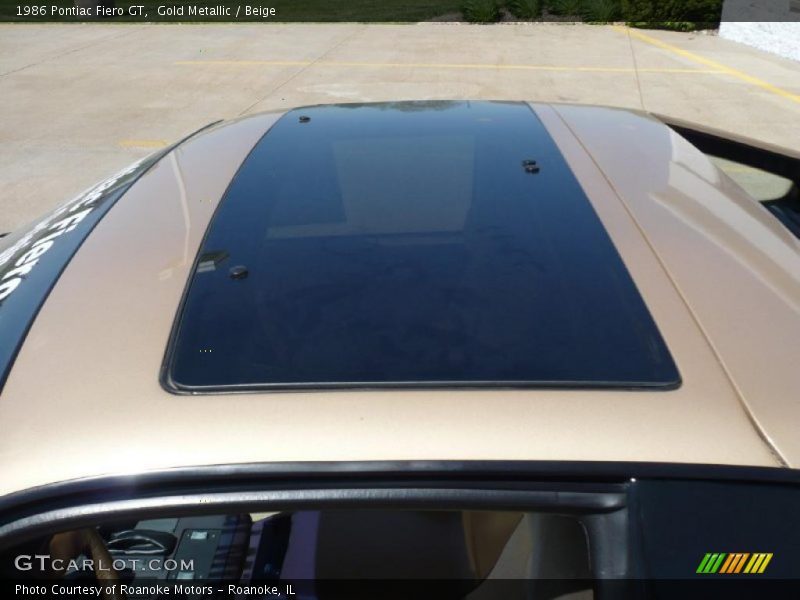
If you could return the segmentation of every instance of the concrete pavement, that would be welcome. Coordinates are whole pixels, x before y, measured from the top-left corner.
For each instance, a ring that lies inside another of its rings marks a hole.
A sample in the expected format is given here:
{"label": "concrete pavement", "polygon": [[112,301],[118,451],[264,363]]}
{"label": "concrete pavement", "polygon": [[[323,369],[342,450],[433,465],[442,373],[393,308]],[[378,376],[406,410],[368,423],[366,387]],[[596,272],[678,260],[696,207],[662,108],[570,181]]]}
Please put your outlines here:
{"label": "concrete pavement", "polygon": [[0,213],[0,231],[12,230],[129,163],[211,121],[265,110],[317,103],[413,99],[511,99],[591,103],[646,109],[698,122],[796,149],[800,134],[800,64],[711,35],[630,30],[618,27],[565,24],[501,24],[489,26],[441,23],[403,25],[355,24],[130,24],[0,25]]}

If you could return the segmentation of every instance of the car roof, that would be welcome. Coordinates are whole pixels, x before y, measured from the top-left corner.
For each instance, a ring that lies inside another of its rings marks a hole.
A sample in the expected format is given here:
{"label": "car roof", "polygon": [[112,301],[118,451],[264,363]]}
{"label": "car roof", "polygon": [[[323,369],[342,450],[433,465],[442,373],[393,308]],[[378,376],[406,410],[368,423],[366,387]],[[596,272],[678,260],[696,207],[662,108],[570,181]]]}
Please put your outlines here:
{"label": "car roof", "polygon": [[75,478],[204,465],[294,461],[432,460],[530,460],[676,462],[774,466],[800,463],[800,442],[793,426],[800,416],[800,386],[790,363],[800,334],[797,242],[761,207],[721,173],[702,154],[658,120],[642,113],[606,108],[534,103],[530,105],[562,154],[604,226],[652,316],[681,374],[681,386],[669,391],[550,389],[329,390],[180,395],[164,390],[159,377],[175,319],[208,224],[239,166],[282,113],[267,113],[215,126],[185,141],[150,168],[106,214],[70,260],[29,329],[0,396],[0,465],[4,473],[0,494]]}

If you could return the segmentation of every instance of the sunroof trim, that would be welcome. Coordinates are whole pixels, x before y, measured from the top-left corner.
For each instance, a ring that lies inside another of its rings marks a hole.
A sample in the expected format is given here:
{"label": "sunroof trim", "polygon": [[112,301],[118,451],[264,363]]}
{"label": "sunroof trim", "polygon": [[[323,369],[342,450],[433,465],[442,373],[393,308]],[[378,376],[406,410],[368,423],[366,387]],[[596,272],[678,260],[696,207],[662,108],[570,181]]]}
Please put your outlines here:
{"label": "sunroof trim", "polygon": [[359,381],[347,382],[274,383],[208,385],[184,385],[172,380],[167,370],[166,377],[162,378],[162,385],[170,392],[181,395],[233,393],[274,392],[344,391],[349,390],[375,391],[420,390],[471,390],[476,391],[489,389],[497,390],[595,390],[640,391],[646,390],[659,391],[670,391],[680,388],[682,381],[680,377],[675,381],[663,383],[635,382],[536,381],[532,380],[509,381],[505,380],[467,381],[430,381],[364,382]]}

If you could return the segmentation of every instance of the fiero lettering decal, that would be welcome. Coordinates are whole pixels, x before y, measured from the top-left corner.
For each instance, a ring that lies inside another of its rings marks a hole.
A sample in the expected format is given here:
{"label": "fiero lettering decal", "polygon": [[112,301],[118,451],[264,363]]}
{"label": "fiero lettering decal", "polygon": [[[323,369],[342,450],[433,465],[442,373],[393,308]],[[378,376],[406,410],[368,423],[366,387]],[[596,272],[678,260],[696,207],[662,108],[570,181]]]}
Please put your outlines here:
{"label": "fiero lettering decal", "polygon": [[99,184],[86,193],[61,207],[36,225],[33,229],[0,255],[0,306],[8,297],[12,295],[36,266],[45,254],[58,244],[62,236],[71,232],[94,211],[104,194],[122,182],[126,181],[129,175],[137,171],[141,163],[137,163]]}
{"label": "fiero lettering decal", "polygon": [[10,245],[0,252],[0,389],[2,388],[30,326],[62,272],[93,228],[114,204],[142,174],[164,154],[162,153],[134,164],[57,209],[16,240],[9,240]]}
{"label": "fiero lettering decal", "polygon": [[36,224],[31,230],[24,233],[14,233],[0,240],[0,392],[4,385],[19,350],[35,317],[65,268],[95,226],[122,195],[152,166],[184,141],[213,125],[213,123],[187,136],[177,143],[145,158],[95,186],[59,208]]}

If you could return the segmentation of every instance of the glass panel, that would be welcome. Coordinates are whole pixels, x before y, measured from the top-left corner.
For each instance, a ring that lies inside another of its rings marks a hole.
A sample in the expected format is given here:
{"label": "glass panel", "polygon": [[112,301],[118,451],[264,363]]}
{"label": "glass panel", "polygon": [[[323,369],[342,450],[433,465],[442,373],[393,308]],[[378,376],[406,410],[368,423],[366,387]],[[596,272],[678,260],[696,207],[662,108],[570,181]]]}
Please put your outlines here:
{"label": "glass panel", "polygon": [[661,337],[607,233],[547,131],[526,104],[439,102],[308,108],[287,113],[253,150],[233,181],[211,225],[184,305],[170,374],[177,387],[200,388],[329,385],[528,385],[604,387],[675,386],[680,378]]}

